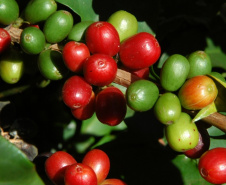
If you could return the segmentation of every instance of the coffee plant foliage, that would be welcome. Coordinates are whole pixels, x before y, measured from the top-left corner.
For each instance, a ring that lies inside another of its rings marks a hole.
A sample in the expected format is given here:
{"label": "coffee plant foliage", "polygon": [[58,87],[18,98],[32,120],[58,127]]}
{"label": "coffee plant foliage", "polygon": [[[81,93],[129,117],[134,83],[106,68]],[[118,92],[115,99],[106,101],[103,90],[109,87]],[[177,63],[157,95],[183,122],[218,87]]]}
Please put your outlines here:
{"label": "coffee plant foliage", "polygon": [[[166,184],[184,185],[195,184],[206,185],[210,184],[201,177],[197,168],[198,160],[188,158],[183,154],[172,151],[167,144],[162,125],[156,119],[152,111],[135,112],[128,107],[125,119],[119,125],[112,127],[100,123],[95,114],[90,119],[82,121],[75,119],[62,101],[61,92],[64,80],[52,82],[44,88],[38,88],[34,85],[38,82],[28,71],[19,83],[12,85],[6,84],[1,80],[0,94],[1,128],[5,128],[17,118],[27,118],[34,120],[36,127],[32,131],[33,137],[19,141],[22,146],[27,145],[22,150],[15,146],[15,142],[9,142],[6,135],[1,132],[0,141],[0,170],[0,184],[8,185],[41,185],[48,184],[49,180],[42,171],[42,163],[33,157],[48,152],[54,152],[60,150],[65,150],[73,155],[80,161],[85,153],[91,149],[99,147],[108,153],[111,160],[111,170],[109,176],[122,179],[130,185],[145,184]],[[150,78],[155,81],[159,81],[159,72],[167,57],[175,53],[186,55],[196,50],[205,50],[211,58],[213,69],[226,76],[226,50],[225,46],[226,38],[226,8],[222,1],[207,2],[203,0],[182,2],[174,1],[143,0],[134,2],[127,0],[123,1],[115,0],[108,1],[100,0],[56,0],[59,9],[66,9],[74,14],[76,22],[90,20],[94,21],[105,20],[115,11],[122,9],[132,13],[138,18],[138,32],[149,32],[157,38],[162,48],[162,53],[158,63],[150,68]],[[207,129],[210,136],[210,148],[221,147],[226,147],[226,133],[217,128],[212,126]],[[29,0],[17,0],[21,11]],[[220,94],[225,95],[225,83],[219,83]],[[125,93],[127,88],[115,83],[111,83]],[[207,113],[200,112],[196,119],[203,124],[201,118]],[[29,63],[29,69],[37,70],[33,63]],[[212,106],[207,114],[217,111]],[[27,60],[31,60],[29,55]],[[226,115],[226,111],[221,113]]]}

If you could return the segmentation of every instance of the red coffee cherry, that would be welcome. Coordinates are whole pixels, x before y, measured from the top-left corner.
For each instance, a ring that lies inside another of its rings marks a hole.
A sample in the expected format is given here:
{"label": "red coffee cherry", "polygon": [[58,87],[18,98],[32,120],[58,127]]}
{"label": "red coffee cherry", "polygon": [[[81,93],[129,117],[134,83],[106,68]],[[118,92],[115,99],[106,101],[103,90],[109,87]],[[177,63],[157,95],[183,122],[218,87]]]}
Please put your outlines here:
{"label": "red coffee cherry", "polygon": [[104,181],[106,177],[107,177],[110,170],[110,160],[107,154],[103,151],[99,149],[94,149],[88,152],[87,152],[82,161],[82,163],[87,165],[91,167],[94,171],[96,173],[98,184],[99,184]]}
{"label": "red coffee cherry", "polygon": [[0,53],[4,52],[7,48],[8,49],[11,43],[11,37],[7,30],[6,30],[2,28],[0,28]]}
{"label": "red coffee cherry", "polygon": [[120,46],[120,42],[119,35],[117,31],[113,25],[107,22],[102,21],[98,21],[93,23],[86,29],[85,39],[86,43],[89,49],[92,54],[99,53],[108,55],[112,56],[116,55],[119,51]]}
{"label": "red coffee cherry", "polygon": [[45,169],[46,173],[50,180],[54,182],[55,184],[60,185],[64,185],[64,177],[66,168],[71,165],[78,162],[74,159],[75,158],[68,153],[64,151],[57,151],[48,158],[47,159],[45,162]]}
{"label": "red coffee cherry", "polygon": [[126,183],[119,179],[117,179],[111,178],[113,179],[107,179],[103,181],[100,185],[128,185]]}
{"label": "red coffee cherry", "polygon": [[127,39],[121,44],[119,54],[120,60],[123,64],[125,66],[131,69],[139,69],[149,67],[155,63],[156,63],[159,58],[161,53],[161,49],[159,44],[157,40],[152,34],[145,32],[141,32],[132,36]]}
{"label": "red coffee cherry", "polygon": [[73,164],[66,169],[64,180],[65,181],[65,185],[97,185],[97,178],[95,173],[92,168],[87,165],[80,163],[77,163]]}
{"label": "red coffee cherry", "polygon": [[86,106],[75,109],[71,109],[71,112],[73,116],[77,119],[81,120],[85,120],[91,118],[93,115],[95,111],[95,94],[96,93],[92,92],[91,98],[89,102]]}
{"label": "red coffee cherry", "polygon": [[87,58],[91,55],[90,54],[88,47],[83,43],[73,41],[69,41],[64,47],[62,53],[63,59],[65,64],[70,71],[77,73],[81,73],[83,70],[83,64],[86,58]]}
{"label": "red coffee cherry", "polygon": [[214,148],[204,153],[201,157],[198,164],[198,168],[201,175],[204,179],[213,184],[222,184],[226,183],[226,148],[220,147],[216,148]]}
{"label": "red coffee cherry", "polygon": [[97,94],[96,99],[96,115],[99,121],[103,123],[108,125],[113,126],[117,125],[123,121],[125,117],[127,109],[126,100],[123,93],[117,88],[115,87],[107,87]]}
{"label": "red coffee cherry", "polygon": [[107,55],[103,54],[93,54],[84,62],[83,71],[84,77],[87,82],[93,85],[98,86],[105,86],[110,84],[111,83],[112,83],[116,76],[117,70],[117,64],[113,58]]}
{"label": "red coffee cherry", "polygon": [[75,75],[76,76],[71,76],[70,78],[66,80],[62,89],[62,97],[64,102],[68,107],[72,109],[79,108],[86,106],[89,102],[92,94],[92,86],[88,83],[87,83],[83,77]]}

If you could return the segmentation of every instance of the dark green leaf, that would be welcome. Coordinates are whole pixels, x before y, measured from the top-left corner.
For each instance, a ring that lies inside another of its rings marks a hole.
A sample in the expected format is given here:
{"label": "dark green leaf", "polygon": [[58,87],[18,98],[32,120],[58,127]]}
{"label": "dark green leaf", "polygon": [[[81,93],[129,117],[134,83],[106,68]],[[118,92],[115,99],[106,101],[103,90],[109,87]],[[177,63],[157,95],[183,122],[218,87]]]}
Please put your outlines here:
{"label": "dark green leaf", "polygon": [[197,161],[189,158],[184,155],[178,155],[177,157],[172,160],[172,162],[180,171],[182,178],[184,182],[184,185],[189,185],[193,184],[202,185],[210,185],[210,183],[209,183],[203,179],[199,173],[197,166]]}
{"label": "dark green leaf", "polygon": [[28,159],[25,154],[14,145],[1,136],[0,137],[0,170],[0,185],[44,185],[44,184],[36,172],[35,167],[35,165],[30,161]]}
{"label": "dark green leaf", "polygon": [[141,32],[147,32],[155,36],[156,36],[154,32],[150,27],[145,21],[141,22],[138,22],[138,33]]}
{"label": "dark green leaf", "polygon": [[225,70],[226,70],[226,53],[223,52],[220,46],[216,46],[211,38],[207,38],[207,46],[205,50],[206,53],[209,54],[210,57],[212,62],[213,67],[216,67],[221,68]]}
{"label": "dark green leaf", "polygon": [[99,17],[94,11],[92,7],[92,0],[56,0],[57,2],[62,4],[68,7],[75,12],[75,13],[79,15],[81,19],[81,21],[85,21],[89,20],[94,21],[98,21]]}

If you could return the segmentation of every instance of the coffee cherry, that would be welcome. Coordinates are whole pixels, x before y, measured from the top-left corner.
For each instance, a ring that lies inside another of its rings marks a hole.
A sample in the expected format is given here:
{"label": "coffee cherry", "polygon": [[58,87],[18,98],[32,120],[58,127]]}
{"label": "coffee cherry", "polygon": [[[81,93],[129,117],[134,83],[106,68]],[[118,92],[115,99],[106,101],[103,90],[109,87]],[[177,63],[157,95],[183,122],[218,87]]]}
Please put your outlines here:
{"label": "coffee cherry", "polygon": [[120,43],[121,42],[126,39],[136,34],[138,30],[138,22],[135,16],[132,14],[128,12],[123,10],[120,10],[115,12],[108,18],[108,22],[112,24],[115,27],[119,34],[120,39]]}
{"label": "coffee cherry", "polygon": [[0,54],[7,50],[10,46],[11,42],[11,37],[7,30],[6,30],[2,28],[0,28]]}
{"label": "coffee cherry", "polygon": [[63,10],[59,10],[55,12],[48,17],[44,24],[43,31],[45,35],[47,42],[52,43],[57,43],[62,41],[66,38],[73,26],[73,22],[74,22],[72,14],[70,12]]}
{"label": "coffee cherry", "polygon": [[126,183],[119,179],[116,179],[112,178],[110,179],[106,179],[99,185],[126,185]]}
{"label": "coffee cherry", "polygon": [[158,98],[159,94],[159,90],[157,86],[152,82],[147,80],[138,80],[134,82],[127,88],[126,95],[127,105],[133,110],[142,112],[143,111],[147,111],[151,109],[154,105]]}
{"label": "coffee cherry", "polygon": [[95,111],[95,94],[96,93],[92,92],[91,98],[88,104],[83,107],[72,109],[71,110],[72,115],[77,119],[82,120],[86,120],[92,117]]}
{"label": "coffee cherry", "polygon": [[189,69],[188,77],[186,78],[191,78],[195,76],[201,75],[205,75],[209,74],[212,70],[212,63],[210,58],[208,54],[204,51],[196,51],[189,54],[189,56],[187,58],[189,62],[190,66],[190,71]]}
{"label": "coffee cherry", "polygon": [[24,72],[24,66],[23,57],[20,52],[17,49],[11,48],[6,52],[4,52],[0,59],[0,75],[3,81],[10,84],[14,84],[18,82],[21,79]]}
{"label": "coffee cherry", "polygon": [[198,164],[198,167],[200,174],[204,179],[213,184],[222,184],[226,183],[226,148],[218,147],[216,148],[214,148],[205,152],[201,157]]}
{"label": "coffee cherry", "polygon": [[126,102],[124,95],[118,88],[114,87],[107,87],[97,94],[96,99],[96,115],[98,119],[100,122],[108,125],[113,126],[117,125],[121,123],[125,117],[127,109]]}
{"label": "coffee cherry", "polygon": [[190,66],[188,61],[187,58],[179,54],[174,54],[170,56],[169,56],[162,66],[160,74],[160,81],[161,85],[165,90],[170,91],[176,91],[183,85],[187,78],[189,72]]}
{"label": "coffee cherry", "polygon": [[84,77],[88,83],[89,83],[96,86],[105,86],[110,84],[111,83],[112,83],[116,76],[117,70],[117,65],[114,59],[108,55],[102,54],[93,54],[85,60],[83,67],[83,71]]}
{"label": "coffee cherry", "polygon": [[44,33],[39,29],[35,27],[31,26],[26,28],[22,31],[20,38],[20,45],[24,52],[28,53],[29,54],[34,54],[32,55],[39,54],[44,48],[46,43]]}
{"label": "coffee cherry", "polygon": [[121,44],[119,54],[120,60],[123,64],[125,66],[131,69],[139,69],[149,67],[155,63],[156,63],[159,58],[161,53],[161,49],[159,44],[157,40],[152,34],[145,32],[141,32],[132,36],[127,39]]}
{"label": "coffee cherry", "polygon": [[157,119],[162,123],[167,125],[172,124],[180,117],[181,111],[181,106],[179,98],[174,94],[170,92],[168,92],[161,95],[160,95],[157,101],[154,106],[154,112]]}
{"label": "coffee cherry", "polygon": [[0,24],[7,25],[8,25],[14,22],[19,16],[19,6],[17,2],[18,1],[12,0],[1,0],[0,3]]}
{"label": "coffee cherry", "polygon": [[66,170],[64,179],[65,185],[97,185],[97,178],[95,173],[92,168],[87,165],[80,163],[76,163],[71,165],[70,165]]}
{"label": "coffee cherry", "polygon": [[70,71],[77,73],[82,73],[83,69],[83,65],[85,61],[90,55],[90,53],[88,47],[83,43],[72,41],[68,41],[70,42],[67,42],[63,49],[62,54],[64,61],[65,64]]}
{"label": "coffee cherry", "polygon": [[201,125],[197,124],[197,126],[199,134],[199,139],[198,143],[195,148],[185,151],[184,154],[188,157],[194,159],[200,158],[204,152],[205,153],[208,149],[209,151],[210,141],[210,137],[207,130],[206,129],[203,125]]}
{"label": "coffee cherry", "polygon": [[62,97],[64,102],[69,108],[74,109],[83,107],[87,105],[90,101],[92,93],[92,86],[88,83],[86,82],[84,78],[76,75],[74,75],[67,79],[64,84],[62,90]]}
{"label": "coffee cherry", "polygon": [[85,33],[87,28],[93,23],[95,22],[93,21],[82,21],[80,22],[79,22],[75,24],[74,25],[68,35],[67,39],[70,41],[85,42]]}
{"label": "coffee cherry", "polygon": [[186,81],[180,89],[178,94],[182,107],[189,110],[198,110],[203,108],[210,104],[216,99],[218,92],[218,90],[214,82],[211,78],[204,75],[200,75],[189,79],[189,80]]}
{"label": "coffee cherry", "polygon": [[36,24],[42,22],[43,22],[52,14],[57,10],[57,4],[55,0],[30,0],[27,4],[24,10],[24,14],[25,20],[32,24]]}
{"label": "coffee cherry", "polygon": [[65,172],[68,167],[69,166],[73,164],[77,163],[73,156],[72,156],[68,153],[64,151],[58,151],[56,152],[46,159],[45,164],[45,169],[46,173],[50,180],[54,182],[55,184],[60,185],[64,185],[64,180]]}
{"label": "coffee cherry", "polygon": [[110,160],[108,156],[103,150],[97,149],[93,149],[88,152],[87,152],[82,161],[82,163],[87,165],[91,167],[94,171],[96,173],[97,179],[98,184],[99,184],[104,181],[106,177],[107,177],[110,170]]}
{"label": "coffee cherry", "polygon": [[87,28],[85,36],[85,41],[91,53],[94,54],[98,53],[103,54],[110,55],[108,56],[113,56],[117,54],[119,50],[120,46],[120,41],[119,36],[117,31],[113,25],[107,22],[103,21],[98,21],[93,23]]}
{"label": "coffee cherry", "polygon": [[[38,68],[40,72],[46,79],[53,80],[60,80],[64,78],[68,73],[68,70],[65,65],[63,60],[62,55],[59,51],[50,49],[46,49],[41,52],[38,57]],[[35,29],[37,29],[36,27]]]}
{"label": "coffee cherry", "polygon": [[180,115],[180,117],[172,124],[165,127],[165,132],[166,138],[170,147],[174,150],[178,152],[184,152],[188,150],[192,149],[198,144],[199,138],[199,133],[196,125],[192,121],[191,117],[186,113],[182,112]]}

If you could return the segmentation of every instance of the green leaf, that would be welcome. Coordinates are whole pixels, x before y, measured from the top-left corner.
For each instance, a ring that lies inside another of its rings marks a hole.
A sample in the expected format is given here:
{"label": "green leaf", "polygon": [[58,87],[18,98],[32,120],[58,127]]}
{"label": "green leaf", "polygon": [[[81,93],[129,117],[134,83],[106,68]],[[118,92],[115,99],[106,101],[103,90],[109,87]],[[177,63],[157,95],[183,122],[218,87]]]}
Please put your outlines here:
{"label": "green leaf", "polygon": [[197,165],[197,161],[189,158],[182,154],[183,155],[178,155],[177,157],[172,160],[172,162],[180,171],[182,178],[184,182],[183,184],[186,185],[196,184],[201,185],[211,185],[211,183],[209,183],[202,178],[198,170]]}
{"label": "green leaf", "polygon": [[0,185],[44,185],[44,184],[36,172],[35,167],[35,165],[30,161],[28,159],[25,154],[14,145],[4,138],[4,137],[0,136],[0,166]]}
{"label": "green leaf", "polygon": [[217,110],[214,102],[209,105],[200,110],[193,119],[192,121],[195,122],[202,119],[203,118],[207,117],[208,116],[213,113],[217,112]]}
{"label": "green leaf", "polygon": [[92,7],[92,0],[56,0],[56,2],[60,3],[68,7],[72,10],[81,17],[81,21],[98,21],[99,19],[99,15],[97,15],[94,11]]}
{"label": "green leaf", "polygon": [[144,21],[142,22],[138,22],[138,33],[141,32],[147,32],[155,36],[156,36],[155,32],[151,29],[149,25]]}
{"label": "green leaf", "polygon": [[223,52],[220,46],[216,46],[213,41],[212,39],[207,37],[206,41],[207,43],[207,48],[206,46],[205,51],[210,57],[212,62],[212,66],[215,67],[221,68],[225,70],[226,70],[226,53]]}

